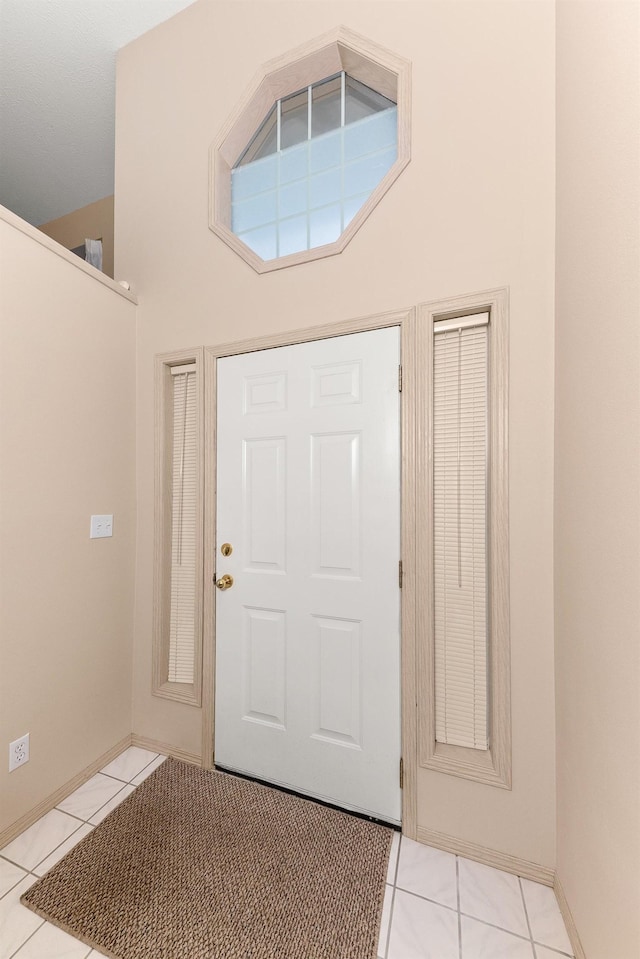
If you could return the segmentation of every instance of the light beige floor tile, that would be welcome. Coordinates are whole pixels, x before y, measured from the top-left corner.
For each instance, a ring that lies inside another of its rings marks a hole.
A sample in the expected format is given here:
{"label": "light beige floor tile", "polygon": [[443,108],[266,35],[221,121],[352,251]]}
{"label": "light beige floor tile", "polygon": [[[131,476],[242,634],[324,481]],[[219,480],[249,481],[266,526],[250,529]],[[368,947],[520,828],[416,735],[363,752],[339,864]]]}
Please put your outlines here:
{"label": "light beige floor tile", "polygon": [[136,746],[132,746],[127,749],[119,756],[100,771],[104,774],[113,777],[127,783],[131,782],[152,761],[156,758],[158,754]]}
{"label": "light beige floor tile", "polygon": [[532,943],[507,932],[466,917],[462,917],[461,922],[462,959],[535,959]]}
{"label": "light beige floor tile", "polygon": [[518,877],[461,857],[459,857],[460,911],[473,918],[479,919],[508,931],[529,938],[529,932]]}
{"label": "light beige floor tile", "polygon": [[385,891],[377,951],[377,955],[383,959],[386,955],[387,944],[388,940],[389,926],[394,889],[392,885],[386,884]]}
{"label": "light beige floor tile", "polygon": [[87,821],[118,792],[123,788],[122,782],[98,773],[82,785],[58,805],[58,809],[82,820]]}
{"label": "light beige floor tile", "polygon": [[0,898],[3,896],[21,880],[27,875],[26,871],[3,859],[0,858]]}
{"label": "light beige floor tile", "polygon": [[398,853],[400,848],[401,836],[399,832],[394,832],[391,850],[389,860],[386,881],[388,883],[394,884],[395,882]]}
{"label": "light beige floor tile", "polygon": [[81,824],[78,820],[57,809],[52,809],[0,851],[0,855],[30,871],[79,828]]}
{"label": "light beige floor tile", "polygon": [[32,870],[38,877],[42,876],[59,861],[87,835],[93,830],[93,826],[86,824],[80,824],[79,829],[47,857]]}
{"label": "light beige floor tile", "polygon": [[456,912],[400,890],[396,890],[391,921],[391,931],[388,954],[388,959],[459,959],[458,930],[458,916]]}
{"label": "light beige floor tile", "polygon": [[567,953],[571,954],[571,946],[553,889],[532,881],[522,879],[521,881],[533,939],[545,946]]}
{"label": "light beige floor tile", "polygon": [[44,923],[16,954],[16,959],[86,959],[91,950],[89,946],[70,936],[62,930],[47,922]]}
{"label": "light beige floor tile", "polygon": [[168,758],[164,755],[160,755],[150,763],[132,780],[132,784],[136,786],[140,784]]}
{"label": "light beige floor tile", "polygon": [[41,918],[20,903],[20,897],[36,880],[34,876],[29,876],[24,879],[0,900],[0,959],[9,959],[44,922]]}
{"label": "light beige floor tile", "polygon": [[93,816],[91,818],[90,823],[94,826],[98,824],[114,809],[125,799],[134,792],[136,787],[130,784],[125,786],[103,807]]}
{"label": "light beige floor tile", "polygon": [[404,837],[401,842],[396,883],[397,887],[450,907],[457,910],[456,856]]}
{"label": "light beige floor tile", "polygon": [[566,959],[567,956],[573,957],[573,953],[568,954],[550,949],[538,944],[535,944],[536,959]]}

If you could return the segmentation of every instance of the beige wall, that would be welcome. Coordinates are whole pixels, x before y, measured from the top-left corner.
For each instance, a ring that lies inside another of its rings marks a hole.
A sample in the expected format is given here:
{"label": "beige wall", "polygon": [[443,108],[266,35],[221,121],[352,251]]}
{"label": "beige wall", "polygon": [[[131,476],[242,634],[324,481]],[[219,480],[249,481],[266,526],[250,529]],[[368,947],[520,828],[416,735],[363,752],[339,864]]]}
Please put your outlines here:
{"label": "beige wall", "polygon": [[589,959],[636,959],[640,954],[640,246],[640,117],[639,4],[561,1],[558,6],[557,78],[558,82],[556,420],[556,647],[558,739],[558,873]]}
{"label": "beige wall", "polygon": [[[135,528],[134,449],[135,305],[77,266],[42,244],[52,242],[0,207],[0,403],[1,419],[0,718],[0,831],[17,820],[131,732],[131,661]],[[31,762],[8,774],[7,743],[30,732]],[[88,540],[91,513],[114,513],[114,535],[112,539]]]}
{"label": "beige wall", "polygon": [[103,272],[113,278],[114,274],[114,195],[104,198],[38,227],[44,233],[69,250],[74,249],[83,244],[87,238],[103,240]]}
{"label": "beige wall", "polygon": [[[554,6],[550,3],[458,2],[215,2],[204,0],[126,48],[119,57],[116,176],[116,273],[128,278],[140,298],[138,336],[138,542],[133,731],[197,753],[200,749],[201,711],[155,698],[150,693],[153,531],[153,355],[159,352],[325,323],[503,285],[511,290],[511,576],[514,781],[512,793],[422,769],[419,784],[419,825],[551,867],[555,862],[552,534],[553,430],[554,193]],[[261,64],[341,23],[413,61],[413,160],[346,250],[338,256],[259,277],[207,228],[209,146]]]}

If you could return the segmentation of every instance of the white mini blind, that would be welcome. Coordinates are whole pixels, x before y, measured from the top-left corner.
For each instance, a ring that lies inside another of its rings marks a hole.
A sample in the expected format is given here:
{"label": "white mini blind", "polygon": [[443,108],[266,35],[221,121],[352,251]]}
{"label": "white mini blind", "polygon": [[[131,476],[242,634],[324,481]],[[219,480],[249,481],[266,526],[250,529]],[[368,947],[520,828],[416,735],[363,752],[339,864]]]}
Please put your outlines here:
{"label": "white mini blind", "polygon": [[435,646],[435,709],[437,742],[486,750],[489,744],[488,713],[488,578],[487,546],[488,402],[488,313],[434,324],[433,415],[434,630]]}
{"label": "white mini blind", "polygon": [[196,575],[197,469],[197,398],[195,365],[172,367],[173,426],[172,431],[172,459],[171,476],[172,490],[170,602],[169,653],[168,680],[172,682],[192,684],[194,679],[196,612]]}

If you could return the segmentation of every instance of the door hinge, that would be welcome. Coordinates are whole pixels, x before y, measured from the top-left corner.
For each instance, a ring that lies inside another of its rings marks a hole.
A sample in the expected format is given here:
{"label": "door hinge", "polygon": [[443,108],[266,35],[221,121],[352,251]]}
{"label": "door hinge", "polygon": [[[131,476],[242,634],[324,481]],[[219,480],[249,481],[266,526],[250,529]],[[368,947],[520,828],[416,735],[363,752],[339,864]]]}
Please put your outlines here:
{"label": "door hinge", "polygon": [[402,392],[403,380],[403,370],[402,365],[398,365],[398,388],[399,392]]}
{"label": "door hinge", "polygon": [[401,559],[399,562],[399,588],[402,589],[403,585],[403,564]]}
{"label": "door hinge", "polygon": [[399,767],[399,784],[401,789],[403,789],[404,782],[403,759],[404,758],[400,758]]}

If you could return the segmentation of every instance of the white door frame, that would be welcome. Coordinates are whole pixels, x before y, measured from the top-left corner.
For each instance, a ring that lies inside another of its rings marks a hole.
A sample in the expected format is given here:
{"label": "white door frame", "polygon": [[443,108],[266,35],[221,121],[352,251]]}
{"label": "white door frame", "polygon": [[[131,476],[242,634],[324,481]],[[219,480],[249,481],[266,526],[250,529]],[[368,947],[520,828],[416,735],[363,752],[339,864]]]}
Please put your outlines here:
{"label": "white door frame", "polygon": [[215,590],[214,585],[216,546],[216,498],[217,358],[394,326],[400,327],[400,351],[402,367],[401,418],[401,554],[403,565],[403,578],[401,596],[401,724],[403,771],[402,814],[402,832],[415,840],[417,828],[417,728],[416,693],[415,518],[416,514],[415,483],[416,442],[413,404],[406,401],[413,394],[416,373],[415,359],[408,347],[416,321],[415,310],[409,309],[235,342],[205,349],[205,492],[204,515],[204,591],[202,722],[202,767],[212,769],[214,745],[215,647]]}

